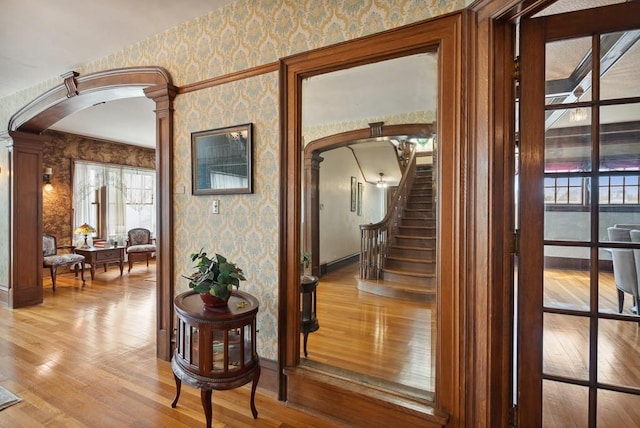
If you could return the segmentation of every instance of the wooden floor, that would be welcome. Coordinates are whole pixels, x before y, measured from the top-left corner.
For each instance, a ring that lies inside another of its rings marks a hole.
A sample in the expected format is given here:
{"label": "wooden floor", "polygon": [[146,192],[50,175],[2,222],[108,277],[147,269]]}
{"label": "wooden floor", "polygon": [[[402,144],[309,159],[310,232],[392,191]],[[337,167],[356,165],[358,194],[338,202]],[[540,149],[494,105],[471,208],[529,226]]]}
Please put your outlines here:
{"label": "wooden floor", "polygon": [[[99,269],[93,282],[88,274],[85,287],[70,274],[59,275],[55,294],[51,288],[50,275],[45,274],[44,304],[14,311],[0,304],[0,385],[21,397],[23,401],[0,412],[0,428],[71,427],[205,427],[199,391],[184,384],[177,408],[172,409],[170,405],[175,395],[175,386],[170,363],[155,358],[155,286],[153,265],[149,270],[142,264],[136,264],[130,273],[120,277],[118,269],[112,266],[106,274]],[[217,428],[228,427],[303,427],[333,428],[340,425],[291,408],[276,399],[275,395],[259,388],[256,395],[257,421],[252,418],[249,406],[249,389],[245,387],[229,391],[213,391],[213,426]]]}
{"label": "wooden floor", "polygon": [[[23,401],[0,412],[0,427],[204,427],[204,419],[198,390],[184,385],[178,408],[170,408],[176,388],[169,363],[155,358],[155,270],[141,264],[121,277],[114,266],[105,273],[99,270],[94,281],[88,278],[85,286],[71,274],[59,275],[57,292],[52,291],[49,276],[45,273],[44,305],[12,311],[0,304],[0,385],[22,397]],[[309,336],[309,362],[316,364],[326,364],[381,381],[426,391],[433,386],[433,349],[436,329],[434,312],[429,304],[415,304],[357,291],[354,267],[324,275],[318,288],[318,314],[320,329]],[[257,421],[252,419],[249,407],[249,389],[244,387],[229,391],[215,391],[213,401],[214,427],[338,427],[337,423],[288,407],[271,392],[259,389],[255,399],[259,414]],[[599,375],[608,382],[617,382],[636,387],[640,385],[640,328],[636,323],[606,320],[600,324]],[[583,376],[588,368],[588,339],[583,321],[575,317],[560,318],[545,315],[544,368],[546,373]],[[544,381],[544,426],[585,426],[588,396],[584,387]],[[587,273],[546,270],[545,275],[545,305],[582,309],[589,301]],[[599,426],[640,426],[640,398],[620,393],[600,393],[598,403]],[[602,274],[600,280],[601,311],[617,312],[615,288],[610,274]]]}
{"label": "wooden floor", "polygon": [[321,276],[317,290],[319,330],[309,335],[307,360],[332,366],[339,370],[347,370],[363,377],[368,381],[392,388],[410,392],[423,399],[432,399],[435,385],[435,361],[432,357],[435,352],[436,322],[435,305],[375,295],[357,290],[359,267],[355,264]]}

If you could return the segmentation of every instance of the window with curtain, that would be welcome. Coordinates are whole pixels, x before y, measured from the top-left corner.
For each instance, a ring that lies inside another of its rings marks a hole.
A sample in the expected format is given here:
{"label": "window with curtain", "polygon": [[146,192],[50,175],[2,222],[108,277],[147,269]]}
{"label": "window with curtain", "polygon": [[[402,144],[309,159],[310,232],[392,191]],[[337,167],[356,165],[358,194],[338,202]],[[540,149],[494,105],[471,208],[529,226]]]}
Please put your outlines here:
{"label": "window with curtain", "polygon": [[83,161],[75,161],[74,166],[73,190],[74,196],[74,229],[82,224],[87,223],[97,229],[95,236],[102,239],[118,241],[124,244],[128,230],[137,227],[143,227],[151,230],[153,236],[156,236],[155,197],[155,171],[149,169],[135,168],[127,166],[94,163]]}

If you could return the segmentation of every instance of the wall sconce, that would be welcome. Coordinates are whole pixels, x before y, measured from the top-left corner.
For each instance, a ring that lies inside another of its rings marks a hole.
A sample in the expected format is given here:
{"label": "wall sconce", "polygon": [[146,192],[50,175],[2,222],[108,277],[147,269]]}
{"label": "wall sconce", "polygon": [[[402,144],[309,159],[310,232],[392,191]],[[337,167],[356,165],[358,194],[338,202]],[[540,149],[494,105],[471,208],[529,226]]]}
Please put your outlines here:
{"label": "wall sconce", "polygon": [[45,191],[50,192],[54,189],[51,183],[52,169],[53,168],[47,167],[49,168],[45,168],[43,176],[43,182],[45,183],[44,188]]}

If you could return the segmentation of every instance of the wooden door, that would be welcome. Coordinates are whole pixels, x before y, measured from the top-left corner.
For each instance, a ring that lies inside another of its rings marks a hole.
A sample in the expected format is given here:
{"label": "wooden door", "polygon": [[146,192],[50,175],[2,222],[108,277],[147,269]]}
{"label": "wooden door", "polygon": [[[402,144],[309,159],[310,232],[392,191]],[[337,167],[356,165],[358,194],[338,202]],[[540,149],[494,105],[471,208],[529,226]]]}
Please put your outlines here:
{"label": "wooden door", "polygon": [[614,250],[631,251],[639,246],[630,242],[610,242],[608,229],[616,224],[640,225],[639,185],[640,161],[640,1],[522,20],[520,39],[521,72],[520,125],[520,228],[521,234],[517,294],[517,330],[518,426],[640,426],[640,319],[628,293],[621,313],[618,308],[618,288],[611,261]]}

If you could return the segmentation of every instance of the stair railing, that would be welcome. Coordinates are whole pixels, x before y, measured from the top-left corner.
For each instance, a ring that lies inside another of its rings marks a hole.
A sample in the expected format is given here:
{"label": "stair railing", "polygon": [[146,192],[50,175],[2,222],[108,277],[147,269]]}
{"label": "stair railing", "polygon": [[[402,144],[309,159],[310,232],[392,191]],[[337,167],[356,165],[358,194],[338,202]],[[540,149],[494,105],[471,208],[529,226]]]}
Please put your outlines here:
{"label": "stair railing", "polygon": [[406,204],[407,198],[412,185],[416,169],[416,156],[415,147],[412,143],[411,152],[400,182],[384,217],[380,222],[373,224],[360,225],[361,235],[360,268],[360,278],[363,279],[375,280],[380,279],[380,275],[384,267],[387,254],[389,239],[397,232],[401,217]]}

